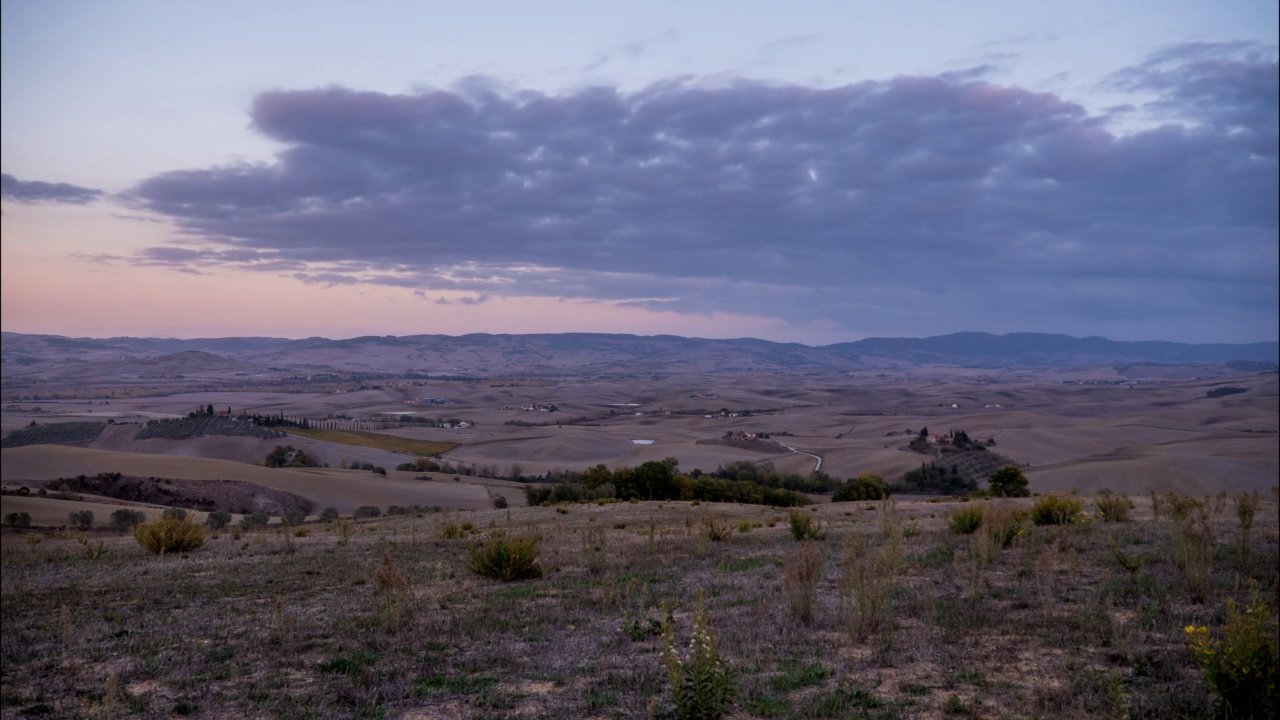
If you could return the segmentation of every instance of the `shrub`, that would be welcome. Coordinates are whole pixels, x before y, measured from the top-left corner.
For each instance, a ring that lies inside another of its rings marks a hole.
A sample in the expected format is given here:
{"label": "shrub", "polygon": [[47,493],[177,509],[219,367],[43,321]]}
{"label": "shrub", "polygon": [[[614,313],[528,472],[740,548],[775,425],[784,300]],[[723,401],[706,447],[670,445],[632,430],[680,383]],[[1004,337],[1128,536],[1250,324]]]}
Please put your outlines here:
{"label": "shrub", "polygon": [[240,527],[244,530],[253,530],[265,527],[268,525],[270,519],[266,512],[259,511],[245,515],[240,522]]}
{"label": "shrub", "polygon": [[1030,495],[1028,480],[1017,466],[1005,465],[994,471],[989,478],[989,488],[993,495],[1005,497],[1026,497]]}
{"label": "shrub", "polygon": [[285,526],[296,526],[304,523],[306,519],[306,511],[301,508],[295,507],[290,507],[283,515],[282,521]]}
{"label": "shrub", "polygon": [[358,519],[379,517],[382,513],[380,508],[376,506],[367,505],[358,507],[353,516]]}
{"label": "shrub", "polygon": [[1114,493],[1109,490],[1104,490],[1095,498],[1094,503],[1100,517],[1105,522],[1128,522],[1130,518],[1130,513],[1134,509],[1134,505],[1127,495]]}
{"label": "shrub", "polygon": [[1018,536],[1020,536],[1029,517],[1028,511],[1014,508],[1002,502],[989,505],[984,510],[982,523],[992,546],[997,550],[1008,548]]}
{"label": "shrub", "polygon": [[981,526],[983,521],[984,509],[982,505],[971,505],[952,511],[950,518],[950,529],[953,533],[969,535],[975,533]]}
{"label": "shrub", "polygon": [[88,509],[83,511],[71,512],[68,517],[70,526],[82,530],[87,530],[92,527],[94,520],[94,513]]}
{"label": "shrub", "polygon": [[232,519],[231,513],[227,511],[215,511],[208,514],[206,518],[205,523],[211,530],[216,531],[220,530],[230,524]]}
{"label": "shrub", "polygon": [[1082,499],[1051,493],[1037,499],[1031,510],[1031,518],[1036,525],[1064,525],[1080,522],[1084,520]]}
{"label": "shrub", "polygon": [[818,524],[809,516],[792,509],[789,519],[791,535],[798,541],[815,540],[821,540],[826,537],[826,533],[821,530]]}
{"label": "shrub", "polygon": [[110,517],[109,526],[112,529],[118,531],[126,531],[139,524],[145,522],[146,518],[144,512],[124,509],[120,509],[113,512]]}
{"label": "shrub", "polygon": [[3,521],[5,525],[17,528],[26,528],[31,526],[31,519],[29,513],[25,512],[12,512],[4,515]]}
{"label": "shrub", "polygon": [[205,543],[206,532],[203,527],[193,524],[190,519],[167,516],[150,523],[141,524],[133,528],[133,535],[139,544],[153,553],[161,555],[172,552],[188,552],[199,548]]}
{"label": "shrub", "polygon": [[1259,597],[1255,587],[1249,607],[1242,612],[1233,600],[1227,599],[1227,619],[1222,639],[1213,639],[1206,627],[1188,626],[1185,630],[1196,661],[1204,671],[1205,682],[1220,699],[1221,715],[1228,718],[1254,718],[1275,717],[1276,704],[1277,654],[1277,622],[1266,603]]}
{"label": "shrub", "polygon": [[184,520],[187,516],[187,512],[184,508],[172,507],[164,510],[162,514],[162,518],[171,518],[179,520]]}
{"label": "shrub", "polygon": [[339,511],[335,508],[331,507],[326,507],[320,512],[319,519],[323,522],[331,522],[338,519],[340,515]]}
{"label": "shrub", "polygon": [[671,695],[677,720],[718,720],[726,715],[731,707],[734,693],[732,680],[728,668],[719,657],[716,638],[708,620],[705,608],[705,595],[700,593],[698,606],[693,618],[694,625],[688,658],[682,659],[675,645],[674,622],[669,614],[663,625],[663,655],[671,688]]}
{"label": "shrub", "polygon": [[467,568],[480,575],[506,581],[514,581],[541,577],[543,572],[539,562],[539,538],[535,536],[519,536],[508,538],[501,535],[494,535],[487,540],[469,547]]}

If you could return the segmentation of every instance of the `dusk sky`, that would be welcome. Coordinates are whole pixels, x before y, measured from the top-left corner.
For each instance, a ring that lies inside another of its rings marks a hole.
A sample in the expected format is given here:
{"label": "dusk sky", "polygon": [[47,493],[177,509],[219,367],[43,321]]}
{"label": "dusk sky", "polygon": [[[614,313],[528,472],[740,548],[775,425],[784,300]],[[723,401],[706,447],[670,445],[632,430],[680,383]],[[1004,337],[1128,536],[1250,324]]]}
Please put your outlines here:
{"label": "dusk sky", "polygon": [[869,337],[1027,331],[1193,342],[1276,341],[1280,324],[1277,13],[1275,2],[801,2],[183,2],[16,0],[1,4],[2,329],[79,336],[280,336],[579,331],[759,338],[819,345]]}

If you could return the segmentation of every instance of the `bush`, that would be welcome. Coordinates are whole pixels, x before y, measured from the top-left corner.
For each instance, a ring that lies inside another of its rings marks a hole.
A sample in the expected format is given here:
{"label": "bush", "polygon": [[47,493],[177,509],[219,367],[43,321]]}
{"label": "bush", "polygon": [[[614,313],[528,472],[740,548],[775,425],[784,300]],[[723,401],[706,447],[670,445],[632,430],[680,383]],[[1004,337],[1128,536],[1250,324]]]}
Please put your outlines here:
{"label": "bush", "polygon": [[996,496],[1007,497],[1030,497],[1029,483],[1026,477],[1017,467],[1010,465],[1005,465],[994,471],[989,478],[989,487],[992,494]]}
{"label": "bush", "polygon": [[154,522],[138,525],[133,528],[133,535],[139,544],[153,553],[162,555],[171,552],[188,552],[199,548],[205,543],[206,533],[204,528],[194,524],[187,518],[177,518],[170,515],[159,519]]}
{"label": "bush", "polygon": [[1094,503],[1100,517],[1105,522],[1128,522],[1130,518],[1130,513],[1135,507],[1132,501],[1124,494],[1116,494],[1108,490],[1104,490],[1095,498]]}
{"label": "bush", "polygon": [[253,530],[265,527],[269,524],[270,518],[266,512],[259,511],[245,515],[240,522],[240,528],[247,530]]}
{"label": "bush", "polygon": [[474,573],[508,582],[542,577],[543,572],[539,562],[539,538],[535,536],[519,536],[508,538],[496,534],[487,540],[469,547],[467,566]]}
{"label": "bush", "polygon": [[171,518],[179,520],[186,519],[188,514],[184,508],[172,507],[164,510],[162,514],[162,518]]}
{"label": "bush", "polygon": [[285,526],[296,526],[304,523],[306,519],[306,511],[301,508],[293,507],[285,511],[282,519]]}
{"label": "bush", "polygon": [[340,515],[339,511],[335,508],[331,507],[326,507],[320,512],[319,519],[323,522],[331,522],[338,519]]}
{"label": "bush", "polygon": [[5,525],[17,528],[26,528],[31,526],[31,519],[29,513],[25,512],[12,512],[4,515],[3,521]]}
{"label": "bush", "polygon": [[355,519],[372,518],[380,517],[382,513],[380,508],[376,506],[367,505],[365,506],[361,506],[356,509],[354,515]]}
{"label": "bush", "polygon": [[950,528],[953,533],[969,535],[975,533],[981,526],[983,521],[984,509],[982,505],[970,505],[951,512],[950,521]]}
{"label": "bush", "polygon": [[1222,639],[1212,639],[1207,628],[1190,626],[1186,628],[1190,647],[1198,664],[1203,668],[1205,682],[1221,701],[1221,716],[1229,718],[1256,718],[1275,717],[1277,666],[1277,622],[1269,607],[1258,595],[1255,586],[1250,606],[1242,612],[1233,600],[1227,599],[1227,619]]}
{"label": "bush", "polygon": [[1051,493],[1037,499],[1031,510],[1031,518],[1036,525],[1063,525],[1081,522],[1085,519],[1082,500],[1076,497]]}
{"label": "bush", "polygon": [[109,526],[112,529],[118,531],[126,531],[146,521],[146,517],[143,512],[124,509],[120,509],[113,512],[110,517]]}
{"label": "bush", "polygon": [[832,502],[841,502],[865,500],[879,500],[887,497],[888,493],[886,482],[878,475],[868,472],[862,474],[836,489],[833,495]]}
{"label": "bush", "polygon": [[215,531],[220,530],[230,524],[232,517],[231,513],[227,511],[215,511],[208,514],[206,518],[205,523],[210,529]]}
{"label": "bush", "polygon": [[83,530],[87,530],[92,527],[94,520],[94,513],[89,510],[68,513],[69,525],[77,529]]}
{"label": "bush", "polygon": [[817,540],[823,540],[827,535],[820,528],[813,518],[795,510],[792,510],[789,518],[791,534],[796,541]]}

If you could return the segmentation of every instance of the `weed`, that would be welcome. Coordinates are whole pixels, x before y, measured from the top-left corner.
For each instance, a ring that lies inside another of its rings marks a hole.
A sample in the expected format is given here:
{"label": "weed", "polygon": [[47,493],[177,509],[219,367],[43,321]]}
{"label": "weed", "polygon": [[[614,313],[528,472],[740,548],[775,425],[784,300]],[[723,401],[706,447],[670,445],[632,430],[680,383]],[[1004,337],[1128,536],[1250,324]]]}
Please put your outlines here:
{"label": "weed", "polygon": [[1085,520],[1082,500],[1076,497],[1051,493],[1037,499],[1031,510],[1031,518],[1036,525],[1064,525],[1077,523]]}
{"label": "weed", "polygon": [[154,554],[163,554],[173,552],[188,552],[199,548],[204,544],[206,537],[205,528],[195,524],[188,518],[184,517],[180,519],[171,515],[133,528],[133,535],[139,544]]}
{"label": "weed", "polygon": [[82,535],[78,539],[84,550],[85,557],[90,560],[96,560],[104,556],[106,553],[104,541],[99,540],[95,543],[89,540],[86,536]]}
{"label": "weed", "polygon": [[539,561],[539,538],[535,536],[519,536],[508,538],[496,533],[487,540],[475,544],[468,549],[467,567],[474,573],[508,582],[542,577],[543,571]]}
{"label": "weed", "polygon": [[954,510],[950,516],[949,526],[952,533],[969,535],[976,532],[981,526],[983,521],[984,509],[981,504],[974,504]]}
{"label": "weed", "polygon": [[718,720],[726,715],[731,708],[734,694],[733,682],[728,667],[720,660],[716,636],[710,625],[705,608],[705,593],[700,591],[698,605],[693,618],[693,630],[688,657],[682,659],[675,643],[674,620],[668,620],[663,627],[663,656],[670,685],[671,698],[675,708],[675,717],[679,720]]}
{"label": "weed", "polygon": [[1239,527],[1239,566],[1242,572],[1248,569],[1251,552],[1251,533],[1254,523],[1255,516],[1260,506],[1259,494],[1255,491],[1251,493],[1243,493],[1236,497],[1234,501]]}
{"label": "weed", "polygon": [[728,540],[732,534],[728,522],[718,518],[708,513],[704,513],[702,517],[702,533],[705,539],[715,542],[723,542]]}
{"label": "weed", "polygon": [[1128,522],[1130,518],[1130,513],[1134,509],[1134,505],[1127,495],[1114,493],[1109,490],[1103,490],[1094,500],[1094,504],[1100,518],[1105,522]]}
{"label": "weed", "polygon": [[783,567],[784,588],[791,614],[796,620],[805,625],[812,624],[818,585],[821,580],[823,572],[823,555],[820,545],[810,542],[800,543],[794,555]]}
{"label": "weed", "polygon": [[826,534],[812,517],[804,515],[796,510],[792,510],[789,516],[790,530],[793,538],[798,541],[815,540],[825,539]]}
{"label": "weed", "polygon": [[850,536],[846,543],[839,588],[843,615],[847,629],[855,641],[865,641],[869,634],[886,624],[895,577],[893,572],[900,560],[892,556],[893,550],[888,544],[875,551],[868,547],[864,537],[856,534]]}

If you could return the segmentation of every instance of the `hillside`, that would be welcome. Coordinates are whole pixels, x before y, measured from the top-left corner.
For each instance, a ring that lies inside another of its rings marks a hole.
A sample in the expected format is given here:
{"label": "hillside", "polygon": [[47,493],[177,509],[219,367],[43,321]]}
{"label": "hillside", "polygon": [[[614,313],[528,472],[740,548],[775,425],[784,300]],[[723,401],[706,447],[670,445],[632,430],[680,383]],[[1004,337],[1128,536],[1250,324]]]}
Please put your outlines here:
{"label": "hillside", "polygon": [[[715,339],[587,333],[510,335],[504,334],[369,336],[337,340],[318,338],[287,340],[275,338],[175,339],[124,338],[94,339],[4,333],[2,357],[6,375],[26,373],[49,363],[62,366],[48,377],[67,381],[85,376],[203,376],[261,372],[268,368],[329,369],[350,372],[417,372],[439,374],[561,373],[569,370],[603,373],[668,373],[774,371],[843,371],[930,366],[1058,368],[1113,365],[1122,374],[1150,365],[1232,365],[1237,372],[1274,371],[1280,361],[1280,346],[1275,341],[1246,344],[1191,344],[1167,342],[1126,342],[1038,333],[991,334],[966,332],[927,338],[874,338],[819,347],[751,339]],[[171,352],[154,357],[158,349]]]}

